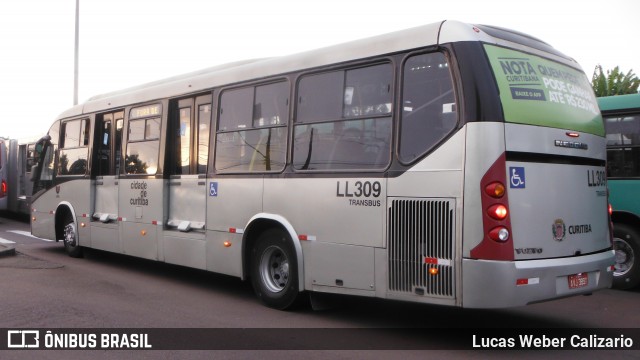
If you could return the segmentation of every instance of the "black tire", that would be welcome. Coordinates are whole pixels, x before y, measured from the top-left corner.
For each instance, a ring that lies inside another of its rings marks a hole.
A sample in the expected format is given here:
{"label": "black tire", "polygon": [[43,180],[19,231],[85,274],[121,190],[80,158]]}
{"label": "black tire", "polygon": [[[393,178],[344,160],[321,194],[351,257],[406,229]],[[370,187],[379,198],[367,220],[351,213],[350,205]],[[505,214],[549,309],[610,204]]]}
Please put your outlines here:
{"label": "black tire", "polygon": [[625,224],[614,224],[614,242],[613,247],[616,253],[616,260],[613,283],[613,288],[626,290],[636,287],[640,282],[640,265],[639,261],[640,251],[640,237],[636,229]]}
{"label": "black tire", "polygon": [[279,229],[270,229],[261,234],[251,251],[251,280],[254,291],[260,300],[269,307],[282,310],[288,309],[295,305],[300,296],[298,281],[298,272],[296,252],[288,234]]}
{"label": "black tire", "polygon": [[63,229],[63,241],[65,249],[67,253],[70,257],[78,258],[82,257],[82,249],[78,241],[77,225],[73,218],[72,214],[68,214],[65,219]]}

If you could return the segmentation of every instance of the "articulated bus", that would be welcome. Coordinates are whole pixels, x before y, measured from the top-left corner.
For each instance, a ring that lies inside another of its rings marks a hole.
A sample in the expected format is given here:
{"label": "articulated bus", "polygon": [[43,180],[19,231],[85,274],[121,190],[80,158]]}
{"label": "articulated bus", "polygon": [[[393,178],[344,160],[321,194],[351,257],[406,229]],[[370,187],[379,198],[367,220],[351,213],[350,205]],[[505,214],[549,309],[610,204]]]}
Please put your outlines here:
{"label": "articulated bus", "polygon": [[335,293],[471,308],[511,307],[591,292],[611,286],[614,264],[605,180],[605,134],[602,118],[588,80],[576,62],[540,40],[521,33],[495,27],[447,21],[295,55],[230,64],[95,97],[61,114],[38,144],[43,150],[34,176],[31,227],[34,236],[62,241],[69,255],[78,256],[87,247],[250,279],[257,296],[268,306],[285,310],[304,294]]}
{"label": "articulated bus", "polygon": [[609,196],[613,211],[612,218],[614,229],[613,233],[614,237],[613,243],[616,254],[616,261],[613,286],[620,289],[628,289],[636,287],[640,282],[640,265],[637,258],[640,254],[640,94],[623,95],[597,98],[605,122],[607,146],[607,163]]}
{"label": "articulated bus", "polygon": [[32,192],[31,169],[37,160],[37,154],[35,150],[35,141],[11,139],[7,138],[0,138],[0,210],[16,214],[26,215],[30,214],[30,196]]}

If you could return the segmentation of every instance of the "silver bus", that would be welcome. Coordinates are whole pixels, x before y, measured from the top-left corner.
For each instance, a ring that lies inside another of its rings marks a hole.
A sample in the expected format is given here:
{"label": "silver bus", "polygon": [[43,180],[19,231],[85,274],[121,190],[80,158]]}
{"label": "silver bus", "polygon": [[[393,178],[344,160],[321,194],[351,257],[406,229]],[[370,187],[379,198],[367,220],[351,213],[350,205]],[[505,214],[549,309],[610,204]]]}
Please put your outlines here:
{"label": "silver bus", "polygon": [[31,227],[34,236],[62,241],[70,256],[80,256],[87,247],[250,279],[257,296],[269,307],[288,308],[305,294],[334,293],[473,308],[510,307],[591,292],[611,286],[614,260],[605,179],[605,133],[599,109],[586,76],[576,62],[537,38],[501,28],[446,21],[295,55],[229,64],[95,97],[61,114],[37,145],[43,149],[34,176]]}
{"label": "silver bus", "polygon": [[16,214],[26,215],[30,214],[30,196],[32,192],[31,169],[37,160],[37,155],[35,149],[35,142],[28,139],[20,139],[0,138],[0,210]]}

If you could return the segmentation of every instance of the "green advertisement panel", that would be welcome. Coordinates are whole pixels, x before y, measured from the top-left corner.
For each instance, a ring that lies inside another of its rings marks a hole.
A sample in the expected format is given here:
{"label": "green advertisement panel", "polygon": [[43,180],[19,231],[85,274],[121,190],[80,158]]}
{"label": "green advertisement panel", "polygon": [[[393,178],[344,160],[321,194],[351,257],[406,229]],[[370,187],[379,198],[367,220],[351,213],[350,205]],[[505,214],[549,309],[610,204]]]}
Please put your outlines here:
{"label": "green advertisement panel", "polygon": [[513,50],[491,45],[485,45],[485,50],[489,59],[498,84],[506,122],[558,128],[590,133],[595,135],[604,136],[605,132],[604,126],[598,105],[589,81],[583,72],[556,62],[537,56]]}

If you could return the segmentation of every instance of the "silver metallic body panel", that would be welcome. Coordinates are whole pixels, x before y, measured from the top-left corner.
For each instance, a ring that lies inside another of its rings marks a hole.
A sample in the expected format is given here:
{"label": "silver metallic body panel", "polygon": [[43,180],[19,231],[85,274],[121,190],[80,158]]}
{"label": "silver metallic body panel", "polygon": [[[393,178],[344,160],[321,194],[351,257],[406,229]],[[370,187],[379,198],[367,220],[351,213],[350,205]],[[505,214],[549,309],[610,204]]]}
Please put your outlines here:
{"label": "silver metallic body panel", "polygon": [[205,230],[206,208],[206,194],[207,196],[206,180],[204,177],[200,178],[196,175],[181,175],[183,176],[173,177],[168,181],[168,217],[167,226],[186,232],[190,230]]}

